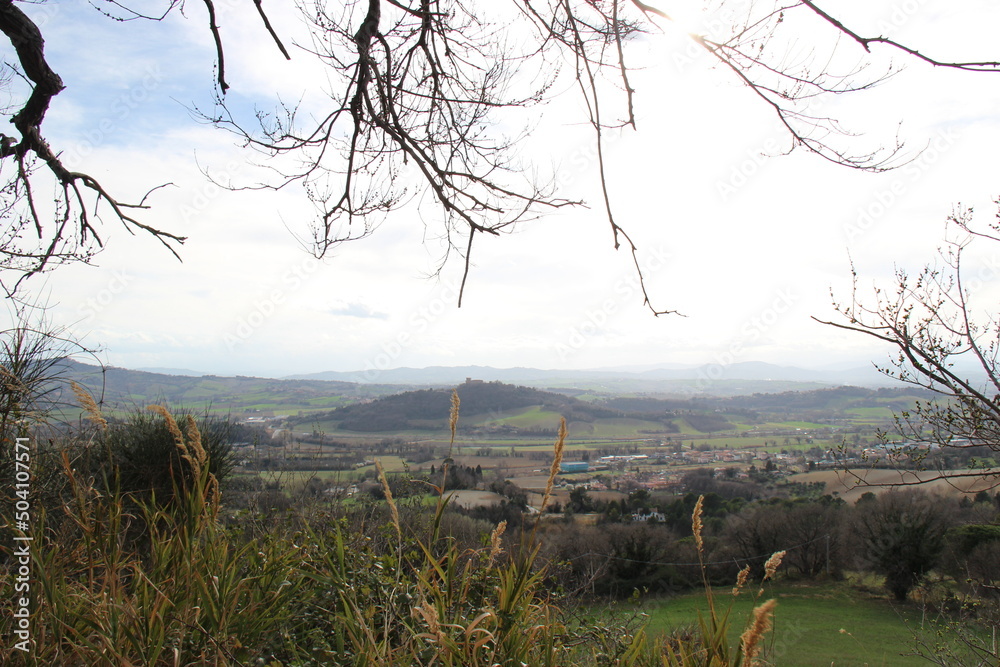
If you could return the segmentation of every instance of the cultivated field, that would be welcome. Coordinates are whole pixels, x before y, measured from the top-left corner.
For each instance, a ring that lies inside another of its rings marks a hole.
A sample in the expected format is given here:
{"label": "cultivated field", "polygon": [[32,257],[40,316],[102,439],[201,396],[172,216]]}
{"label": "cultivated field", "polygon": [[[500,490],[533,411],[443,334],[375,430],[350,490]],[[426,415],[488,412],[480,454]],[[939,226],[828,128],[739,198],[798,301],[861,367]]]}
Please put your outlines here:
{"label": "cultivated field", "polygon": [[[802,473],[789,477],[790,481],[810,483],[823,481],[826,485],[826,493],[835,493],[849,503],[854,503],[864,492],[880,492],[901,484],[911,484],[920,483],[920,488],[928,492],[936,492],[944,494],[974,494],[981,490],[988,489],[1000,483],[1000,477],[970,477],[951,479],[933,479],[943,474],[968,473],[968,471],[919,472],[887,469],[875,469],[862,468],[847,470],[831,470]],[[994,475],[1000,475],[999,470]]]}

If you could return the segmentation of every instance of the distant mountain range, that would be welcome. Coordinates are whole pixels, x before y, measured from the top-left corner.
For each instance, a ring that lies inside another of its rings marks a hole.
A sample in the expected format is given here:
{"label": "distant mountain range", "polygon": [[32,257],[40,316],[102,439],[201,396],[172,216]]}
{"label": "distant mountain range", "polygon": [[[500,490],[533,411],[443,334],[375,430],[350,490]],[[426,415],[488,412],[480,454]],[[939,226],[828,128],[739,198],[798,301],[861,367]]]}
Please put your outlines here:
{"label": "distant mountain range", "polygon": [[181,369],[157,367],[143,367],[143,368],[134,369],[139,372],[144,372],[165,375],[191,377],[202,377],[210,374],[188,369]]}
{"label": "distant mountain range", "polygon": [[501,369],[484,366],[405,368],[348,372],[329,371],[318,373],[291,376],[287,379],[337,381],[364,384],[379,384],[437,386],[460,384],[468,378],[550,388],[567,388],[578,387],[690,394],[695,393],[732,395],[734,391],[769,392],[846,385],[869,387],[896,386],[900,384],[880,374],[873,367],[842,370],[813,370],[756,362],[742,362],[729,365],[680,366],[669,364],[641,369],[636,367],[583,370],[546,370],[530,368],[511,368]]}
{"label": "distant mountain range", "polygon": [[[133,370],[111,367],[104,369],[66,359],[63,373],[88,388],[95,397],[114,405],[143,406],[155,401],[188,406],[212,406],[213,410],[255,413],[292,414],[332,408],[414,389],[448,389],[461,385],[468,379],[509,384],[556,392],[566,396],[644,395],[666,398],[729,397],[809,391],[844,386],[873,388],[899,386],[871,369],[835,370],[811,370],[753,362],[734,364],[729,366],[653,367],[646,369],[547,370],[528,368],[501,369],[483,366],[404,368],[367,372],[326,372],[280,378],[229,377],[209,375],[186,369]],[[69,404],[73,397],[64,397]]]}
{"label": "distant mountain range", "polygon": [[[801,400],[792,394],[816,394],[821,405],[838,388],[862,387],[860,396],[894,384],[871,369],[817,371],[752,362],[721,366],[674,367],[627,370],[606,369],[565,371],[524,368],[497,369],[483,366],[403,368],[370,373],[325,372],[279,379],[204,375],[195,371],[160,369],[159,373],[110,367],[102,368],[65,359],[60,374],[84,386],[105,405],[136,409],[154,402],[233,414],[308,415],[417,389],[441,393],[443,404],[447,408],[451,388],[463,385],[466,392],[486,391],[495,393],[507,387],[483,386],[501,382],[515,390],[518,400],[560,405],[563,412],[573,406],[563,405],[577,396],[593,401],[635,400],[713,401],[718,409],[729,409],[728,399],[738,400],[743,408],[747,398],[759,401],[778,400],[782,405]],[[656,412],[667,408],[660,406],[653,409],[637,405],[614,404],[613,410]],[[361,407],[358,413],[338,413],[337,420],[364,420],[372,417]],[[61,390],[56,398],[67,405],[75,405],[75,399]],[[563,399],[535,396],[537,390],[558,393]],[[413,419],[407,412],[399,419]],[[500,401],[492,393],[490,401]]]}

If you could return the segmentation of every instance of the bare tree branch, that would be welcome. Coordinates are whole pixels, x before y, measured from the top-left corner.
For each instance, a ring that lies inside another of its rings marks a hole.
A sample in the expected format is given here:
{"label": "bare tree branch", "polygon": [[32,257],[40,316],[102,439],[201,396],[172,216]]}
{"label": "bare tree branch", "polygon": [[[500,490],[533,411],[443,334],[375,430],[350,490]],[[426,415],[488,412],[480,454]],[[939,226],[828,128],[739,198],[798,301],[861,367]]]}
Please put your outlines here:
{"label": "bare tree branch", "polygon": [[221,93],[224,95],[230,86],[226,81],[225,76],[225,68],[224,51],[220,31],[216,19],[216,15],[213,0],[203,0],[208,13],[209,23],[209,28],[215,42],[217,57],[218,82]]}
{"label": "bare tree branch", "polygon": [[263,8],[262,0],[254,0],[254,3],[258,11],[258,13],[266,29],[286,60],[291,60],[291,57],[278,35],[272,26],[268,17]]}
{"label": "bare tree branch", "polygon": [[[0,161],[13,160],[16,164],[16,172],[1,193],[7,198],[3,205],[10,224],[0,243],[1,267],[14,270],[18,276],[13,284],[5,284],[8,295],[13,294],[26,278],[46,270],[50,265],[70,261],[88,261],[93,252],[87,245],[92,241],[99,248],[102,244],[88,206],[83,199],[82,187],[96,194],[97,204],[105,203],[126,227],[145,231],[151,234],[176,255],[173,243],[183,243],[183,238],[140,222],[125,211],[146,206],[126,203],[112,197],[96,179],[88,174],[69,170],[43,137],[41,127],[52,100],[64,87],[62,80],[45,59],[42,34],[34,22],[9,0],[0,0],[0,29],[15,49],[21,69],[32,87],[27,99],[10,120],[18,132],[18,138],[0,135]],[[40,159],[60,188],[54,215],[50,221],[38,204],[32,183],[37,176],[32,162]],[[26,226],[33,228],[38,244],[26,246],[19,233]],[[17,213],[18,203],[24,201],[25,213]]]}
{"label": "bare tree branch", "polygon": [[[972,299],[975,295],[964,279],[962,257],[974,239],[1000,240],[990,233],[972,231],[972,210],[959,208],[949,217],[949,228],[963,233],[957,238],[949,238],[939,251],[942,265],[927,265],[914,278],[898,268],[893,290],[875,289],[873,304],[867,306],[858,295],[857,276],[852,267],[853,282],[850,303],[833,305],[844,321],[815,320],[823,324],[873,338],[895,349],[895,357],[889,365],[876,366],[880,372],[896,380],[935,392],[939,399],[917,401],[912,409],[901,411],[895,418],[896,432],[904,437],[955,452],[979,448],[994,452],[1000,451],[1000,321],[993,315],[977,317]],[[969,472],[939,471],[933,479],[1000,476],[1000,471],[986,469],[974,461]]]}
{"label": "bare tree branch", "polygon": [[842,23],[821,9],[812,0],[801,0],[801,4],[809,8],[840,31],[853,39],[869,52],[871,44],[885,44],[901,51],[919,60],[935,66],[969,71],[986,72],[995,72],[1000,71],[1000,61],[963,62],[959,61],[943,61],[932,58],[913,48],[884,37],[863,37],[847,27]]}
{"label": "bare tree branch", "polygon": [[[272,178],[252,185],[228,184],[236,189],[302,187],[316,209],[309,246],[318,257],[343,243],[372,235],[386,217],[413,203],[425,220],[432,210],[444,249],[438,272],[453,253],[463,258],[462,295],[470,273],[473,236],[480,233],[498,236],[524,221],[583,202],[562,196],[547,178],[535,178],[519,150],[532,134],[526,121],[512,128],[510,111],[522,114],[549,101],[555,87],[569,75],[582,97],[597,153],[596,174],[615,249],[627,244],[642,287],[644,302],[655,315],[680,313],[654,307],[640,268],[639,250],[616,211],[609,184],[618,175],[605,150],[608,132],[638,127],[632,43],[675,24],[674,13],[640,0],[516,0],[499,6],[458,0],[356,0],[328,3],[300,2],[298,9],[310,22],[310,44],[296,44],[303,55],[326,64],[330,85],[323,108],[302,113],[294,104],[247,120],[226,106],[223,99],[229,87],[223,36],[215,0],[203,0],[215,49],[219,106],[205,117],[237,135],[245,147],[258,153]],[[811,0],[760,0],[737,4],[706,0],[702,7],[722,17],[710,34],[691,34],[691,41],[718,63],[725,74],[773,112],[790,143],[835,164],[875,173],[907,164],[901,142],[858,151],[856,134],[811,105],[817,99],[868,90],[895,74],[891,63],[878,70],[874,45],[882,44],[916,62],[965,71],[998,71],[1000,62],[933,59],[921,48],[882,37],[867,37]],[[45,113],[64,83],[45,61],[41,31],[9,0],[0,0],[0,28],[17,53],[18,66],[32,89],[20,109],[10,115],[18,135],[0,137],[0,165],[11,164],[7,187],[0,190],[0,209],[12,223],[0,238],[4,266],[29,276],[65,261],[87,261],[102,246],[96,205],[84,205],[87,190],[129,229],[149,232],[173,251],[183,240],[133,216],[130,207],[86,173],[69,171],[45,141],[41,130]],[[177,0],[161,0],[160,11],[133,8],[124,0],[102,0],[93,4],[111,19],[159,21],[184,4]],[[831,43],[801,53],[794,50],[804,20],[817,20]],[[46,211],[32,182],[47,173],[58,186],[54,211]],[[254,0],[254,10],[284,59],[291,57],[260,0]],[[39,244],[34,250],[18,244],[27,229]],[[839,65],[858,45],[862,53],[851,67]]]}

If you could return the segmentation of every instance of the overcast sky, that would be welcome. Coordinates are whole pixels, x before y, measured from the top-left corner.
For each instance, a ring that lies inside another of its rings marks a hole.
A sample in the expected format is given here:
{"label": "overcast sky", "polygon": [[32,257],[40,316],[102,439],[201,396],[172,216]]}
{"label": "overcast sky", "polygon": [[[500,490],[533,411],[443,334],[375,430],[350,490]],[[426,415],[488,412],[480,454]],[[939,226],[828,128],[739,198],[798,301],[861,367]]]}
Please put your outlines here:
{"label": "overcast sky", "polygon": [[[843,119],[861,150],[892,144],[898,132],[914,162],[879,176],[851,171],[798,151],[777,157],[789,144],[770,110],[671,29],[634,46],[635,58],[647,67],[635,75],[638,128],[609,137],[610,184],[618,218],[637,244],[653,304],[686,315],[654,317],[643,305],[628,253],[614,250],[609,225],[601,213],[593,148],[575,92],[570,86],[536,121],[535,134],[521,154],[543,170],[553,167],[568,197],[586,197],[591,207],[565,210],[477,244],[463,306],[456,308],[462,262],[452,261],[433,279],[442,251],[431,215],[406,209],[388,219],[372,238],[343,246],[322,262],[310,258],[294,237],[307,232],[312,209],[300,191],[226,192],[210,184],[199,170],[251,183],[256,174],[230,135],[194,121],[188,107],[211,108],[214,53],[202,6],[195,2],[162,23],[114,22],[80,2],[22,6],[42,24],[50,63],[67,85],[45,118],[49,141],[78,169],[90,171],[123,200],[170,182],[151,197],[143,221],[190,237],[177,261],[153,240],[109,225],[106,249],[91,266],[63,266],[35,284],[35,293],[51,305],[50,314],[115,366],[183,368],[218,374],[277,376],[318,371],[475,364],[502,367],[576,368],[759,361],[816,368],[883,361],[887,351],[861,338],[815,323],[810,317],[834,318],[829,292],[849,297],[851,259],[865,288],[890,280],[895,265],[915,270],[934,257],[948,214],[957,203],[976,206],[983,225],[994,220],[1000,143],[1000,75],[937,71],[873,46],[875,66],[908,63],[904,71],[877,89],[821,103],[817,110]],[[938,58],[1000,59],[994,32],[1000,16],[996,3],[898,0],[830,4],[866,34],[881,34],[919,46]],[[324,79],[299,50],[285,63],[262,32],[254,13],[219,2],[233,104],[273,106],[276,92],[288,100],[316,96]],[[289,43],[302,32],[287,2],[266,5]],[[844,42],[845,52],[861,58],[862,50]],[[986,248],[982,271],[989,272],[992,249]]]}

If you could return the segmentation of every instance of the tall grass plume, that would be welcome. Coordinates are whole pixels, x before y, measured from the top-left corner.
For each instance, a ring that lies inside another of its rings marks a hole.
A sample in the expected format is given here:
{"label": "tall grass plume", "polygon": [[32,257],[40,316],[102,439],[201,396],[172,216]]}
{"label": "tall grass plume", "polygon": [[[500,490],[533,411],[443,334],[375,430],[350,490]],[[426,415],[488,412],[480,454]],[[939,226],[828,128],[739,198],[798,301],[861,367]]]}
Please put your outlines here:
{"label": "tall grass plume", "polygon": [[747,665],[751,666],[757,663],[757,657],[760,652],[759,644],[762,637],[771,627],[771,621],[774,609],[777,604],[777,600],[769,599],[753,610],[752,620],[740,638],[741,652]]}
{"label": "tall grass plume", "polygon": [[401,539],[402,533],[401,528],[401,524],[397,505],[393,497],[389,483],[382,465],[380,459],[375,459],[375,464],[379,480],[387,503],[389,507],[392,519],[397,535]]}
{"label": "tall grass plume", "polygon": [[564,416],[560,421],[557,440],[554,447],[554,457],[549,472],[543,496],[542,501],[539,507],[539,513],[544,512],[550,498],[555,478],[560,470],[567,434],[567,426]]}
{"label": "tall grass plume", "polygon": [[98,426],[100,430],[105,431],[108,427],[108,423],[91,394],[75,381],[70,381],[70,386],[79,403],[86,413],[89,420]]}

